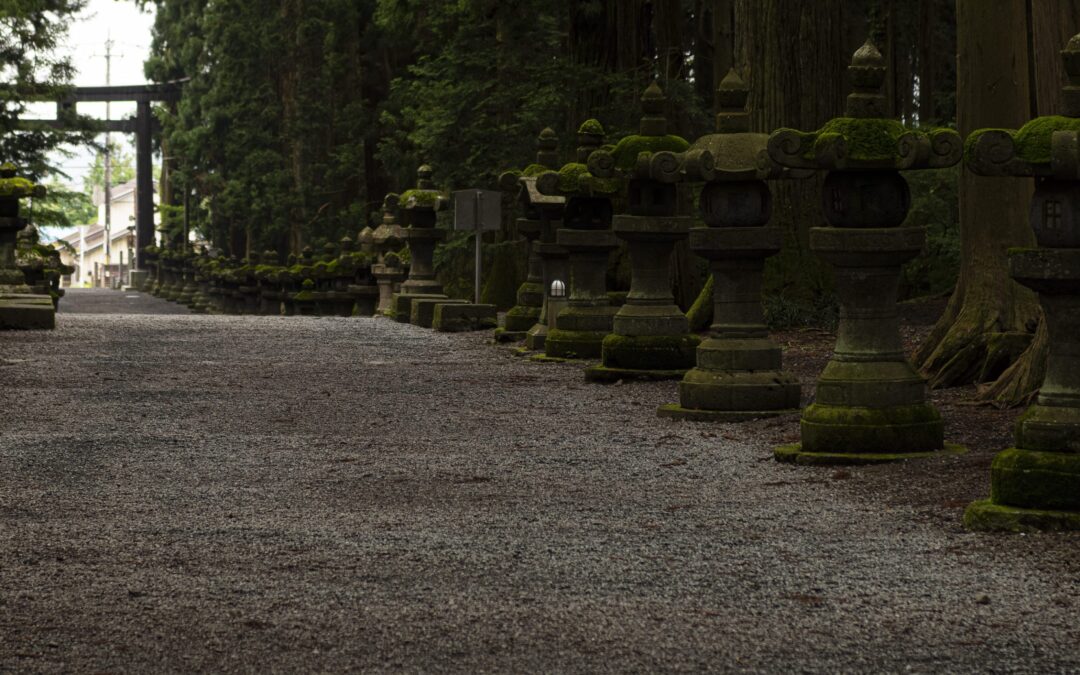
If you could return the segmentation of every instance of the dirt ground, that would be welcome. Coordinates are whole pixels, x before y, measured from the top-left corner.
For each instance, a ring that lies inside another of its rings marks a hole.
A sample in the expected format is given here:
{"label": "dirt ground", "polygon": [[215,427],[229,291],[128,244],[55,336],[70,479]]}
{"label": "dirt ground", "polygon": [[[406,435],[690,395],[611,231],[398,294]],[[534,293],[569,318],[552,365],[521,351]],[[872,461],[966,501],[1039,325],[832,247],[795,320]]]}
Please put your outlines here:
{"label": "dirt ground", "polygon": [[[959,518],[967,502],[987,495],[989,460],[1008,443],[1015,412],[965,406],[971,390],[934,392],[951,440],[971,447],[967,454],[876,467],[810,468],[775,463],[771,447],[798,438],[798,416],[724,426],[657,419],[656,406],[676,400],[676,382],[588,385],[578,364],[531,363],[479,334],[442,335],[380,319],[166,315],[176,308],[146,297],[85,290],[70,295],[53,333],[0,333],[0,337],[0,572],[0,672],[444,672],[713,671],[732,672],[1080,672],[1080,535],[990,535],[965,532]],[[811,385],[832,346],[828,333],[800,331],[779,334],[790,368]],[[930,327],[927,309],[910,311],[904,334],[912,343]]]}

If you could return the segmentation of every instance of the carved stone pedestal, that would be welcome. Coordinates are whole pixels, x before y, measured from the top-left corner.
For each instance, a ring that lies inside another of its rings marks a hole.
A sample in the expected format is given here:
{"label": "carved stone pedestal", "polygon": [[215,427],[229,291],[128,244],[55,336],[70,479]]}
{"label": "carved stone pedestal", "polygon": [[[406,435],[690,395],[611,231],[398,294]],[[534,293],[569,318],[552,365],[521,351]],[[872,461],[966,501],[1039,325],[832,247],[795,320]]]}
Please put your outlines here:
{"label": "carved stone pedestal", "polygon": [[566,308],[557,314],[557,328],[549,329],[544,346],[546,356],[556,358],[573,358],[580,359],[597,358],[601,356],[604,338],[611,333],[617,308],[612,305],[606,291],[606,275],[610,253],[619,246],[612,230],[584,230],[563,228],[557,231],[557,245],[567,251],[568,257],[570,295]]}
{"label": "carved stone pedestal", "polygon": [[783,370],[781,348],[770,339],[761,304],[761,291],[765,259],[780,251],[781,233],[776,227],[716,227],[691,229],[689,246],[696,254],[709,260],[714,282],[714,321],[708,338],[697,347],[697,366],[688,372],[679,386],[680,403],[663,406],[657,411],[660,416],[699,421],[735,422],[798,412],[801,388],[797,379]]}
{"label": "carved stone pedestal", "polygon": [[695,351],[700,340],[689,332],[687,319],[675,303],[670,280],[670,260],[675,244],[686,237],[691,221],[689,217],[667,216],[636,216],[623,214],[613,218],[613,233],[628,243],[631,268],[631,288],[625,303],[617,310],[612,325],[613,332],[605,337],[602,344],[602,365],[586,370],[586,378],[591,381],[613,381],[621,379],[680,379],[693,364]]}
{"label": "carved stone pedestal", "polygon": [[964,521],[969,528],[987,530],[1080,530],[1080,248],[1063,249],[1026,249],[1010,252],[1010,273],[1016,281],[1038,292],[1048,333],[1049,352],[1046,376],[1036,401],[1017,422],[1015,446],[998,454],[992,463],[990,500],[972,503],[965,512]]}

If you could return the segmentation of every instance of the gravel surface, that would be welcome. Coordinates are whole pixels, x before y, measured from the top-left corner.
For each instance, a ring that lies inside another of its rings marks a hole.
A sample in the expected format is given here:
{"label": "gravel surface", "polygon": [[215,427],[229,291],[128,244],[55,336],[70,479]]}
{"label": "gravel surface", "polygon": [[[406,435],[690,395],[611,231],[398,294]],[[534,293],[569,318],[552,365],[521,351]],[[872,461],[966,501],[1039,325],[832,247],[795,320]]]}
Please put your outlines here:
{"label": "gravel surface", "polygon": [[0,671],[160,672],[165,671],[641,671],[646,670],[934,672],[1042,672],[1080,670],[1080,536],[1070,535],[997,536],[966,533],[957,520],[965,502],[989,489],[986,466],[996,447],[975,447],[969,455],[872,468],[802,468],[774,463],[770,448],[797,435],[797,417],[737,425],[701,425],[657,419],[655,406],[677,399],[675,383],[586,385],[577,364],[534,364],[487,343],[485,334],[443,335],[381,319],[167,316],[172,306],[150,298],[127,298],[130,314],[93,313],[124,295],[73,291],[53,333],[1,333],[0,504]]}

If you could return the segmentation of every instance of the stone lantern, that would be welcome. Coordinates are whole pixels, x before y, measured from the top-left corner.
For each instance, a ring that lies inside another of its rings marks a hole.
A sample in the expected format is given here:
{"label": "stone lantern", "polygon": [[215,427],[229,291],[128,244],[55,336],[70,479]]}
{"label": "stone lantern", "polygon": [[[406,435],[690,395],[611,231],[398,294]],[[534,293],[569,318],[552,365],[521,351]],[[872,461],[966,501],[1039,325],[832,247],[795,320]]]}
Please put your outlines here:
{"label": "stone lantern", "polygon": [[784,128],[773,133],[768,142],[768,154],[777,163],[788,168],[826,171],[823,193],[824,214],[829,226],[810,229],[810,248],[835,268],[837,293],[841,308],[835,352],[817,382],[816,401],[804,411],[801,421],[802,443],[776,449],[776,459],[802,463],[869,463],[918,457],[963,449],[944,443],[942,417],[928,401],[925,381],[906,359],[900,339],[896,300],[901,266],[919,254],[925,242],[925,226],[902,226],[910,206],[910,191],[899,171],[952,166],[959,161],[963,147],[955,130],[911,131],[896,120],[885,118],[885,98],[881,92],[887,69],[879,51],[869,41],[855,52],[849,71],[854,91],[847,97],[846,116],[828,121],[823,128],[811,134]]}
{"label": "stone lantern", "polygon": [[538,350],[543,348],[548,328],[547,316],[549,289],[554,280],[565,278],[566,251],[554,243],[556,230],[560,226],[566,199],[561,196],[541,194],[536,186],[537,176],[543,172],[558,170],[557,137],[553,129],[545,128],[537,139],[538,150],[535,162],[521,172],[511,171],[501,174],[499,184],[504,191],[513,193],[521,204],[525,216],[516,221],[517,229],[529,243],[528,272],[526,281],[517,290],[517,305],[507,313],[504,327],[496,330],[495,340],[505,342],[527,339],[527,349]]}
{"label": "stone lantern", "polygon": [[17,267],[16,254],[18,233],[27,225],[26,220],[20,217],[20,200],[29,197],[42,197],[45,193],[44,187],[36,185],[27,179],[16,176],[17,169],[12,163],[4,163],[0,168],[0,329],[55,329],[55,306],[50,296],[46,294],[33,294],[22,271]]}
{"label": "stone lantern", "polygon": [[[625,303],[615,314],[612,333],[603,339],[602,364],[586,370],[586,378],[593,381],[613,381],[621,379],[680,379],[693,364],[699,339],[690,333],[687,319],[675,302],[671,288],[670,261],[675,244],[687,237],[692,218],[678,214],[678,183],[683,173],[689,143],[679,136],[668,134],[664,112],[666,97],[654,81],[641,96],[643,112],[638,133],[621,139],[611,151],[595,151],[588,160],[589,172],[600,178],[618,178],[624,191],[627,211],[613,217],[613,233],[628,244],[631,273],[631,287]],[[711,158],[707,152],[696,152],[689,164],[700,168],[703,156],[711,167]]]}
{"label": "stone lantern", "polygon": [[968,528],[984,530],[1080,529],[1080,34],[1071,39],[1062,53],[1068,81],[1064,89],[1064,115],[1040,117],[1027,123],[1019,131],[991,129],[974,131],[967,141],[965,157],[968,168],[977,175],[1036,178],[1030,216],[1038,247],[1009,250],[1010,274],[1014,280],[1038,293],[1047,329],[1048,355],[1045,377],[1035,403],[1019,418],[1015,431],[1015,446],[998,454],[992,462],[990,499],[971,504],[963,517]]}
{"label": "stone lantern", "polygon": [[696,254],[708,260],[713,278],[714,321],[708,338],[697,348],[696,367],[688,373],[679,386],[680,403],[660,407],[659,416],[704,421],[734,422],[795,412],[799,408],[801,389],[797,379],[783,370],[781,349],[769,337],[761,302],[765,260],[780,251],[782,234],[779,228],[767,226],[772,212],[772,195],[764,180],[808,176],[810,172],[783,168],[771,161],[766,152],[769,135],[749,132],[749,117],[746,107],[749,89],[733,68],[721,82],[717,95],[721,108],[717,115],[716,132],[698,139],[690,149],[709,152],[713,159],[712,177],[703,187],[699,201],[704,226],[690,229],[690,247]]}
{"label": "stone lantern", "polygon": [[557,313],[554,326],[549,322],[549,330],[544,342],[545,356],[555,358],[597,358],[601,356],[603,340],[611,331],[616,310],[606,292],[606,275],[610,254],[619,246],[611,229],[612,215],[611,199],[619,193],[619,179],[596,177],[590,173],[587,164],[590,155],[602,146],[604,135],[603,127],[597,120],[588,120],[579,128],[576,161],[566,164],[557,171],[544,172],[537,177],[536,186],[541,195],[566,197],[562,227],[556,231],[556,245],[567,251],[570,294],[565,308]]}
{"label": "stone lantern", "polygon": [[446,231],[436,227],[438,212],[447,209],[450,201],[444,194],[437,190],[431,178],[432,168],[423,164],[417,171],[418,179],[417,187],[404,192],[399,196],[404,224],[403,237],[408,245],[410,253],[410,265],[408,277],[402,284],[400,292],[393,297],[394,318],[400,322],[408,323],[411,318],[411,302],[417,298],[447,298],[440,283],[436,280],[433,265],[433,256],[436,245],[446,237]]}
{"label": "stone lantern", "polygon": [[399,197],[396,193],[388,193],[384,198],[381,223],[372,233],[372,248],[377,260],[370,268],[380,291],[376,310],[377,315],[390,313],[393,294],[399,291],[401,283],[407,275],[407,268],[401,264],[398,252],[404,240],[403,229],[397,221]]}

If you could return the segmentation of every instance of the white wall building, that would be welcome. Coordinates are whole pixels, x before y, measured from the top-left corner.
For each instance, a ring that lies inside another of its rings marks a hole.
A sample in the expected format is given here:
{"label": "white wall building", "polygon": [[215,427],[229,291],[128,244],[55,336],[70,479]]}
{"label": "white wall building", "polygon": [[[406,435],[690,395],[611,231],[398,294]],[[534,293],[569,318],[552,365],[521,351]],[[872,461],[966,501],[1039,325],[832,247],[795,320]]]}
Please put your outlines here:
{"label": "white wall building", "polygon": [[[95,190],[94,201],[98,211],[96,224],[78,226],[60,237],[74,248],[74,253],[62,250],[61,257],[65,263],[75,266],[76,270],[69,278],[65,278],[65,285],[73,287],[108,287],[114,285],[117,279],[124,277],[124,284],[130,268],[135,245],[134,227],[135,223],[136,195],[135,180],[113,187],[111,197],[111,211],[110,246],[107,253],[105,245],[105,208],[103,191]],[[159,215],[155,212],[155,232],[159,221]],[[157,203],[156,192],[153,200]]]}

